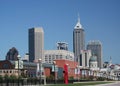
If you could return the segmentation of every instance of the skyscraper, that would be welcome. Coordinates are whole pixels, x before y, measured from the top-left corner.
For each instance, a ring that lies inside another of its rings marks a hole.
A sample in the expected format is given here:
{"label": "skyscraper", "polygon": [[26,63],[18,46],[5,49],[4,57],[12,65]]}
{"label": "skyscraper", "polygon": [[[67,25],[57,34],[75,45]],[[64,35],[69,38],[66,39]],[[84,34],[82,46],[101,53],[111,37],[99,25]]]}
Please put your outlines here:
{"label": "skyscraper", "polygon": [[76,59],[74,59],[78,62],[79,62],[80,54],[81,54],[81,50],[85,50],[85,42],[84,29],[83,29],[81,24],[80,23],[80,19],[78,16],[78,21],[75,27],[74,26],[73,37],[73,51],[75,55]]}
{"label": "skyscraper", "polygon": [[90,41],[87,45],[87,50],[91,50],[91,53],[95,55],[96,56],[97,56],[98,67],[101,68],[102,66],[102,45],[100,41],[94,40],[95,41]]}
{"label": "skyscraper", "polygon": [[43,60],[44,54],[44,32],[42,28],[33,28],[29,29],[29,61],[33,62],[34,61],[39,61],[37,60],[41,59]]}

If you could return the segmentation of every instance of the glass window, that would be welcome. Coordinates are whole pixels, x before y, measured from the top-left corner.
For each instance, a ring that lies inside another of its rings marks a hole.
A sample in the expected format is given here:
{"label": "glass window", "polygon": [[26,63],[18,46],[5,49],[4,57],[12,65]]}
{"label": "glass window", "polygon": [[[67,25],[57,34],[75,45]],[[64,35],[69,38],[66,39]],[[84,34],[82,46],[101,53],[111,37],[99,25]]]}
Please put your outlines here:
{"label": "glass window", "polygon": [[58,59],[58,55],[56,55],[56,59]]}
{"label": "glass window", "polygon": [[48,56],[51,57],[51,55]]}
{"label": "glass window", "polygon": [[2,73],[2,70],[0,70],[0,73]]}
{"label": "glass window", "polygon": [[3,64],[3,68],[6,69],[10,68],[9,67],[9,65],[7,64]]}
{"label": "glass window", "polygon": [[6,73],[5,69],[4,72],[5,73]]}
{"label": "glass window", "polygon": [[62,55],[60,55],[60,59],[62,59]]}
{"label": "glass window", "polygon": [[44,56],[47,57],[47,55]]}

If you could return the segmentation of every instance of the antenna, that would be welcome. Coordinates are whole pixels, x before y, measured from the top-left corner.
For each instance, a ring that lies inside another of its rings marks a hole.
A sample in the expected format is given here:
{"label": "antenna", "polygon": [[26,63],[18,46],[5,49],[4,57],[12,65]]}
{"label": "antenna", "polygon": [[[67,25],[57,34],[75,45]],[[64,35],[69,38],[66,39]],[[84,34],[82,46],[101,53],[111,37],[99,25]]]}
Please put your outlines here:
{"label": "antenna", "polygon": [[80,16],[78,12],[78,22],[80,22]]}

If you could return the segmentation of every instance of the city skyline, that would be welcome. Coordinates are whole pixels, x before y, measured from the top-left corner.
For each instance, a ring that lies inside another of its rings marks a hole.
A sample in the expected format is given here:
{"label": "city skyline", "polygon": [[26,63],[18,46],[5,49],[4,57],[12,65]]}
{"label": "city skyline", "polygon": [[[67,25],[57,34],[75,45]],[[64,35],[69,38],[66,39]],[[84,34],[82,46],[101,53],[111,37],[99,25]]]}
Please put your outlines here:
{"label": "city skyline", "polygon": [[0,24],[1,29],[0,34],[0,38],[1,42],[0,47],[0,59],[5,59],[5,56],[9,49],[13,47],[16,47],[22,57],[27,53],[28,53],[28,29],[34,27],[42,27],[44,28],[45,38],[45,50],[57,49],[55,43],[58,41],[64,41],[68,43],[68,47],[70,51],[73,51],[73,39],[72,34],[77,21],[78,16],[78,12],[80,14],[80,18],[82,26],[85,31],[85,38],[86,44],[91,40],[99,40],[102,42],[103,48],[103,61],[109,61],[111,55],[112,59],[112,62],[117,63],[119,64],[120,56],[119,52],[120,50],[119,30],[120,24],[120,1],[118,0],[100,0],[96,1],[96,0],[91,1],[87,0],[81,1],[83,0],[76,0],[72,1],[66,0],[67,1],[62,0],[58,1],[54,0],[50,1],[46,0],[26,1],[23,0],[19,1],[15,0],[11,1],[0,0],[0,12],[1,10],[0,19],[1,19]]}

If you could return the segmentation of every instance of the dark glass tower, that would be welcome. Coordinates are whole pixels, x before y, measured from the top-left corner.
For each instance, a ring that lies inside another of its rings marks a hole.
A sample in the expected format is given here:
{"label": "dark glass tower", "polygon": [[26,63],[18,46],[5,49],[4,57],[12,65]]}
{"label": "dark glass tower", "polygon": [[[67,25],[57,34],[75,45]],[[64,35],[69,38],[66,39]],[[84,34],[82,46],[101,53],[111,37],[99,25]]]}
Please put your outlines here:
{"label": "dark glass tower", "polygon": [[98,67],[101,68],[102,68],[102,63],[103,65],[102,60],[102,45],[100,41],[94,40],[95,41],[90,41],[87,45],[87,50],[91,50],[91,53],[96,56],[97,56]]}
{"label": "dark glass tower", "polygon": [[18,57],[17,57],[19,53],[17,49],[15,47],[11,47],[13,48],[9,49],[9,51],[8,51],[6,56],[6,60],[17,61],[18,59]]}
{"label": "dark glass tower", "polygon": [[79,62],[80,65],[80,58],[83,58],[79,55],[81,54],[81,50],[85,50],[85,40],[84,29],[83,29],[81,24],[80,23],[80,19],[78,16],[78,21],[75,27],[74,26],[73,37],[73,51],[76,59],[74,60],[78,62]]}
{"label": "dark glass tower", "polygon": [[32,28],[30,29],[29,30],[29,34],[28,32],[29,36],[29,60],[30,62],[37,61],[40,59],[43,60],[44,56],[44,33],[43,28]]}

